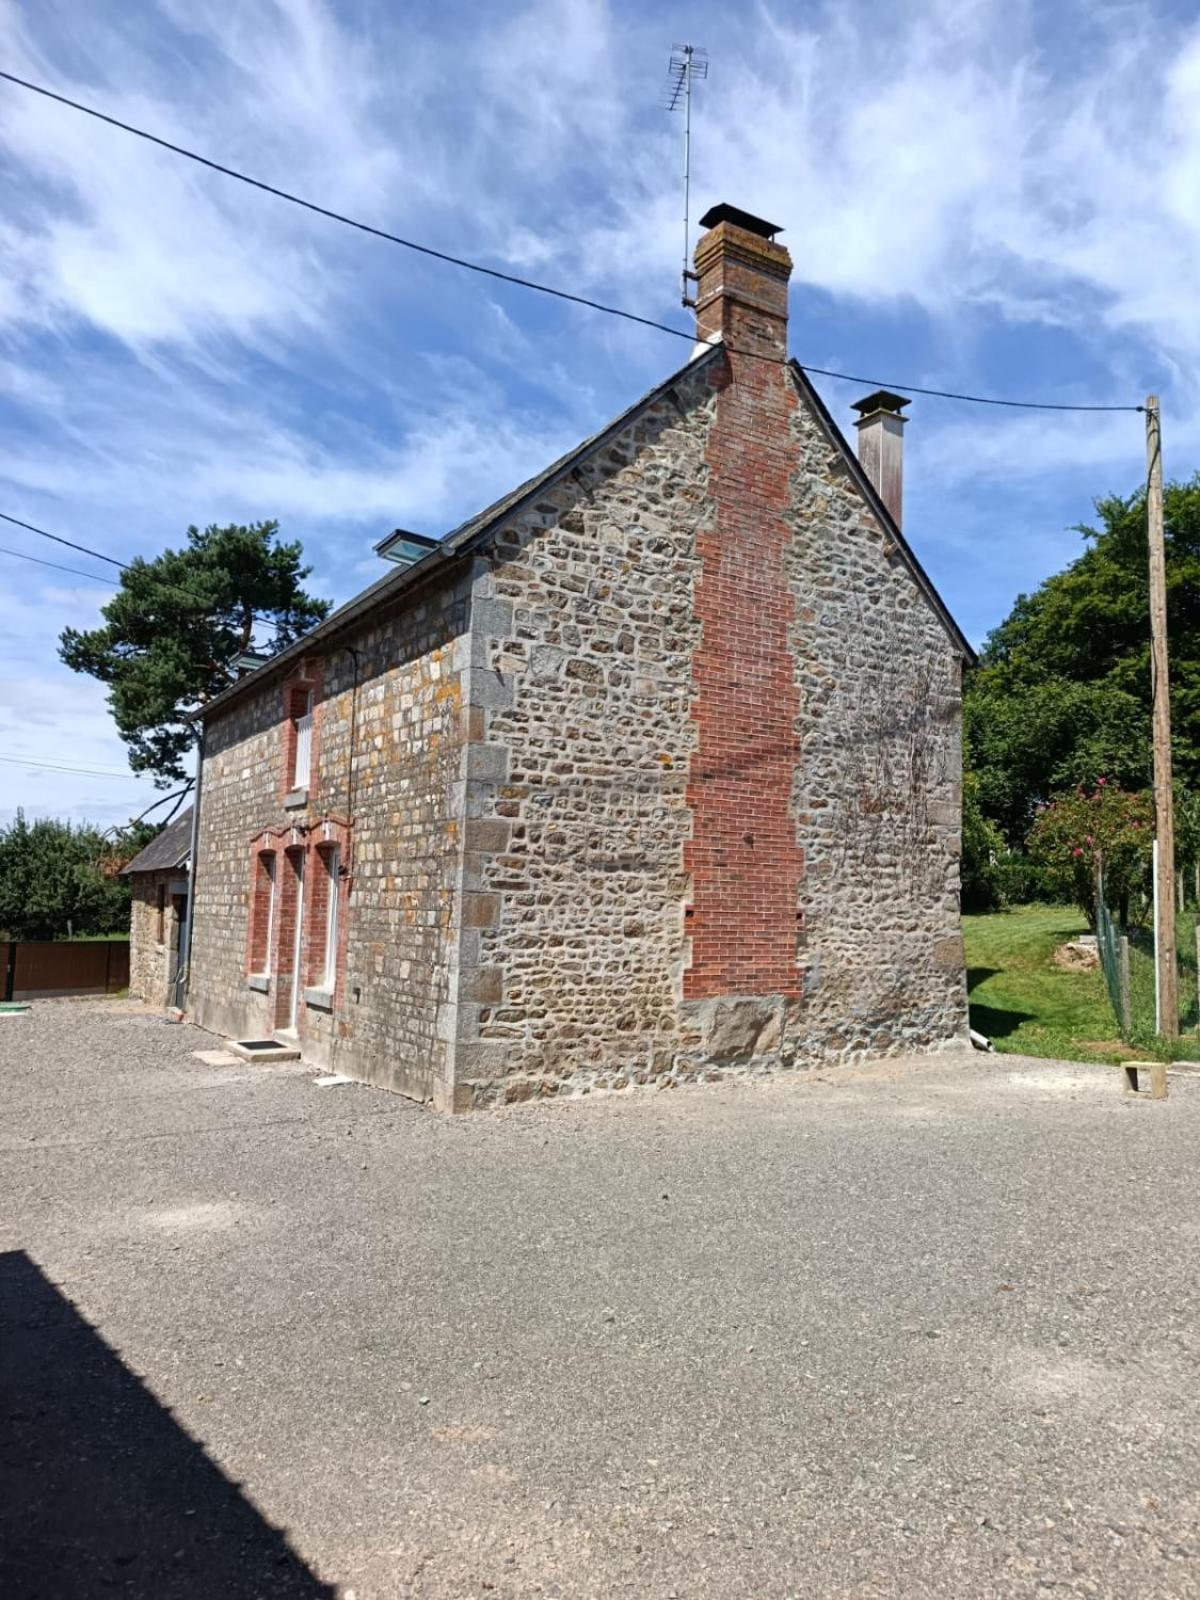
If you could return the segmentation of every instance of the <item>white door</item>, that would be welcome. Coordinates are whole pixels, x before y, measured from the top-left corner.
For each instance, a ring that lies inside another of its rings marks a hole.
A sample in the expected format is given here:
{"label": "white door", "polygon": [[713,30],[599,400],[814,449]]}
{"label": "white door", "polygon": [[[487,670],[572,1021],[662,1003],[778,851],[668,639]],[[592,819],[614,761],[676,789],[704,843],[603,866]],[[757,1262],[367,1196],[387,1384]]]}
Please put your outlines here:
{"label": "white door", "polygon": [[295,927],[292,966],[292,979],[289,1018],[289,1029],[297,1029],[302,978],[303,931],[304,921],[304,878],[305,856],[299,853],[293,860],[296,879],[295,898]]}

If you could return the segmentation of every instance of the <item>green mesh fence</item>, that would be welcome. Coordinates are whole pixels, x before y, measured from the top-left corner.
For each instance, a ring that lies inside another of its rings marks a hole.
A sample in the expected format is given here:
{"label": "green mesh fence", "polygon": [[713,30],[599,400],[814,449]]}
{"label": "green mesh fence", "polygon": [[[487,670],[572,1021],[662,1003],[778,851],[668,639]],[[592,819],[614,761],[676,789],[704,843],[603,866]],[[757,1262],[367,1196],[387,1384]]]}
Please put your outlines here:
{"label": "green mesh fence", "polygon": [[1130,986],[1128,945],[1124,946],[1105,902],[1103,879],[1101,874],[1097,881],[1096,910],[1097,941],[1101,965],[1122,1040],[1127,1042],[1131,1039],[1133,1027]]}
{"label": "green mesh fence", "polygon": [[[1156,1038],[1155,963],[1155,942],[1152,924],[1136,928],[1123,938],[1105,901],[1102,875],[1097,881],[1097,941],[1102,969],[1122,1040],[1146,1047]],[[1178,1023],[1181,1039],[1186,1040],[1200,1029],[1200,974],[1198,970],[1197,931],[1198,912],[1194,908],[1178,912],[1176,930],[1179,1010]]]}

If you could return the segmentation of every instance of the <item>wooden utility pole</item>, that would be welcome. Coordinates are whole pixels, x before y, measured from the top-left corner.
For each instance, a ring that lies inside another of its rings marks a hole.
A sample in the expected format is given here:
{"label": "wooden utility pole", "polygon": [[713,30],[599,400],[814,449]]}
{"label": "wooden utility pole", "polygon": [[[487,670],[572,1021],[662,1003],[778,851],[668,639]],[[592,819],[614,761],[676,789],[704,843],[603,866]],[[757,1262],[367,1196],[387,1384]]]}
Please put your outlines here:
{"label": "wooden utility pole", "polygon": [[1158,892],[1156,910],[1155,945],[1162,1035],[1170,1040],[1178,1037],[1178,993],[1175,894],[1176,890],[1165,561],[1161,427],[1158,396],[1150,395],[1145,404],[1148,478],[1146,495],[1149,556],[1149,590],[1153,708],[1153,763],[1156,836],[1158,843]]}

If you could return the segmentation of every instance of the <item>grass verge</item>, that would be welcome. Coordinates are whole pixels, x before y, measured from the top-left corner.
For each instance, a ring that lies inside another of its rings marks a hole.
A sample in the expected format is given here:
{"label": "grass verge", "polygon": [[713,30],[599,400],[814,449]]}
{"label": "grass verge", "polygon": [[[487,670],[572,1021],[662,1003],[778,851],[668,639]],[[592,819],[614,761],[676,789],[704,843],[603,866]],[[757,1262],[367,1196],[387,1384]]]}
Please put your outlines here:
{"label": "grass verge", "polygon": [[1194,1031],[1197,1023],[1195,933],[1195,913],[1180,917],[1180,985],[1182,1037],[1176,1046],[1155,1039],[1153,1029],[1153,947],[1145,935],[1134,938],[1131,949],[1131,983],[1134,1016],[1133,1045],[1122,1043],[1102,972],[1072,972],[1053,965],[1053,952],[1060,945],[1087,932],[1085,919],[1072,907],[1033,905],[993,914],[963,916],[972,1026],[990,1039],[998,1051],[1108,1063],[1137,1056],[1200,1059],[1200,1039]]}
{"label": "grass verge", "polygon": [[1115,1063],[1131,1054],[1122,1043],[1101,972],[1067,972],[1051,963],[1056,947],[1087,932],[1086,920],[1073,908],[1038,905],[963,917],[972,1027],[988,1037],[998,1051]]}

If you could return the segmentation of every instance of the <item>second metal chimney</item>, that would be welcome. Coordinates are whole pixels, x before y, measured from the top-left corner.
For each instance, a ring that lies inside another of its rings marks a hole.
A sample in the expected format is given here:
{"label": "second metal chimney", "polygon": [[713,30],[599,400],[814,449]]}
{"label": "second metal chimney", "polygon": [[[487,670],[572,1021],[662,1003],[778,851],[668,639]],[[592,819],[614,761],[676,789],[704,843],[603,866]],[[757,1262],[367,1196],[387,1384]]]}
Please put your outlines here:
{"label": "second metal chimney", "polygon": [[910,402],[905,398],[885,390],[878,390],[852,406],[860,414],[856,426],[858,430],[858,458],[865,472],[896,524],[900,527],[902,520],[903,468],[903,428],[907,420],[900,413]]}

